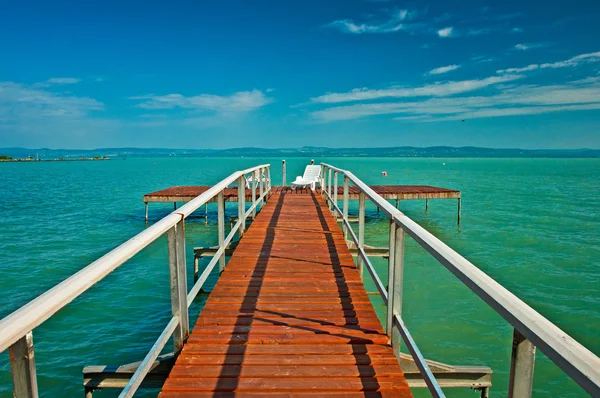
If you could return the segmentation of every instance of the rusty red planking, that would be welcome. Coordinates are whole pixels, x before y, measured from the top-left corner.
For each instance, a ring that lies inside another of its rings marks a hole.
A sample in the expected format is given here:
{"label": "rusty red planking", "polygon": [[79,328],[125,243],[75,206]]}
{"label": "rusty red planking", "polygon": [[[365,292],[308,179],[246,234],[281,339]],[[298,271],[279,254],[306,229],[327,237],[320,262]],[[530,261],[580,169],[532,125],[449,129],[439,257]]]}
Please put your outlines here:
{"label": "rusty red planking", "polygon": [[[438,187],[419,185],[376,185],[370,187],[385,199],[409,200],[414,199],[438,199],[461,198],[461,191]],[[185,202],[190,201],[199,195],[207,191],[211,186],[174,186],[169,188],[147,194],[143,198],[143,202]],[[284,187],[278,186],[273,188],[273,193],[300,194],[307,194],[311,191],[307,188],[294,190],[289,187]],[[225,200],[233,202],[237,201],[237,188],[228,188],[224,190]],[[349,197],[352,201],[358,199],[359,188],[352,186],[349,189]],[[338,197],[341,201],[343,193],[343,186],[338,186]],[[251,190],[246,189],[246,200],[251,201]],[[320,188],[317,188],[316,192],[320,193]]]}
{"label": "rusty red planking", "polygon": [[273,195],[246,232],[209,298],[193,330],[162,389],[161,398],[208,396],[361,397],[412,397],[407,382],[363,286],[341,231],[321,196],[308,190],[288,190],[274,189]]}

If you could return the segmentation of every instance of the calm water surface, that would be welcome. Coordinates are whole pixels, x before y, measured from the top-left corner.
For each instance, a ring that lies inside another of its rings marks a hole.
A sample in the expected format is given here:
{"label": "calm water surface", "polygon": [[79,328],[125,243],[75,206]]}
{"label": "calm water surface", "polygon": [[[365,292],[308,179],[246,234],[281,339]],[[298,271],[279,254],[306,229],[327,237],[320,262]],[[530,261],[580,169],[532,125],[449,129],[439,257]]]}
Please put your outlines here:
{"label": "calm water surface", "polygon": [[[316,159],[350,169],[368,184],[427,184],[459,189],[463,192],[462,224],[456,225],[456,200],[432,200],[426,213],[423,201],[406,201],[399,208],[598,355],[600,351],[600,159],[362,159]],[[7,163],[0,165],[0,318],[5,316],[145,228],[142,194],[174,185],[212,185],[236,170],[267,162],[273,165],[273,182],[281,181],[281,159],[254,159],[158,158],[117,160],[103,162]],[[82,367],[96,364],[120,364],[142,360],[170,317],[166,241],[165,237],[150,246],[34,331],[38,377],[42,397],[81,397]],[[425,357],[457,365],[487,365],[494,369],[492,397],[506,396],[512,328],[413,241],[407,238],[404,318]],[[587,395],[538,352],[534,387],[536,396],[582,397]],[[216,244],[216,205],[209,206],[208,226],[201,215],[193,216],[186,225],[188,264],[192,264],[192,247]],[[366,244],[382,246],[386,244],[388,223],[372,205],[367,207]],[[7,353],[0,354],[0,397],[12,396]],[[288,182],[301,173],[309,159],[288,159]],[[173,210],[170,204],[151,204],[149,221],[153,223]],[[448,390],[448,396],[473,397],[477,395],[470,390]],[[385,260],[374,261],[385,283],[387,269]],[[204,302],[200,299],[192,306],[193,320]],[[97,397],[116,397],[116,391],[95,392]],[[383,303],[373,299],[379,314],[383,316]],[[156,396],[157,391],[145,391],[141,396]],[[376,291],[374,284],[367,280],[367,290]],[[234,203],[227,211],[233,215],[236,211]]]}

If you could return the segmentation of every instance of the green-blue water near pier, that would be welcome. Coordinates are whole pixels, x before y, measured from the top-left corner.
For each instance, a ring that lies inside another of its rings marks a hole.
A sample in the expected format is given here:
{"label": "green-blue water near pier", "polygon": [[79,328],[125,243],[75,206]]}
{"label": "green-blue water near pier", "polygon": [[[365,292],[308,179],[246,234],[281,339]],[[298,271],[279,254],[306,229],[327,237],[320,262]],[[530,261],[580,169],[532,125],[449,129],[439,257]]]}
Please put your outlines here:
{"label": "green-blue water near pier", "polygon": [[[463,195],[462,224],[456,225],[456,200],[432,200],[426,213],[424,201],[402,201],[399,208],[594,352],[600,355],[600,159],[416,159],[336,158],[318,159],[349,169],[369,184],[425,184],[460,189]],[[274,186],[281,182],[281,159],[229,158],[151,158],[88,162],[0,163],[0,314],[2,318],[145,228],[142,194],[174,185],[212,185],[236,170],[262,163],[272,163]],[[34,331],[38,377],[42,397],[74,397],[82,395],[82,366],[96,364],[124,364],[142,359],[170,317],[166,239],[162,238],[125,264]],[[494,369],[492,397],[506,396],[512,328],[413,241],[407,238],[404,315],[405,320],[425,357],[453,364],[490,366]],[[538,352],[534,387],[536,396],[580,397],[586,394],[545,357]],[[188,264],[192,264],[192,247],[216,244],[216,205],[210,204],[207,226],[201,211],[186,223]],[[386,245],[388,222],[372,205],[367,207],[366,243],[377,246]],[[0,397],[12,396],[8,353],[0,353]],[[301,173],[309,159],[287,158],[288,182]],[[150,204],[150,224],[172,211],[172,204]],[[447,390],[448,396],[473,397],[477,394],[467,390]],[[385,280],[386,261],[374,260],[375,265]],[[117,396],[117,391],[104,390],[93,394],[99,397]],[[202,305],[202,298],[191,307],[194,320]],[[383,315],[383,304],[374,299],[379,314]],[[145,391],[140,396],[156,396],[157,391]],[[373,284],[367,280],[368,291],[375,291]],[[233,203],[227,212],[234,214],[236,210]]]}

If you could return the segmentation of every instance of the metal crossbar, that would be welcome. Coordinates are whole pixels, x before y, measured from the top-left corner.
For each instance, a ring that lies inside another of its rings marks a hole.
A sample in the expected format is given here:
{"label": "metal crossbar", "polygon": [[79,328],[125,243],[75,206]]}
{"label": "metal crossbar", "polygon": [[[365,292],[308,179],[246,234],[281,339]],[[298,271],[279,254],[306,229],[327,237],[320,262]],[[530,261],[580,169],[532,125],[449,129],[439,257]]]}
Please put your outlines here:
{"label": "metal crossbar", "polygon": [[[509,389],[509,397],[530,397],[532,393],[532,381],[536,346],[562,370],[592,396],[600,396],[600,358],[586,348],[443,242],[408,217],[376,193],[368,186],[349,171],[323,163],[321,191],[331,203],[334,211],[343,217],[344,231],[349,234],[359,249],[359,262],[364,262],[372,276],[375,271],[363,251],[364,243],[360,238],[364,230],[364,205],[359,205],[359,239],[353,232],[348,221],[348,184],[352,183],[367,198],[389,217],[391,225],[390,231],[389,282],[388,291],[384,294],[380,280],[374,276],[375,283],[387,306],[388,316],[388,334],[399,354],[399,340],[393,336],[398,332],[405,341],[408,339],[413,342],[407,345],[433,396],[441,396],[439,386],[425,366],[427,365],[403,323],[400,316],[402,308],[402,278],[403,272],[404,232],[411,237],[500,315],[514,327],[514,331]],[[336,196],[332,197],[331,192],[332,186],[337,186],[337,175],[343,175],[344,181],[343,212],[338,208]],[[326,172],[335,177],[336,181],[324,178]]]}
{"label": "metal crossbar", "polygon": [[[224,268],[225,250],[237,232],[243,234],[247,217],[255,213],[258,205],[262,205],[271,191],[270,172],[270,165],[266,164],[235,172],[221,181],[202,194],[103,256],[0,321],[0,353],[10,348],[10,360],[13,378],[13,391],[15,396],[33,398],[38,396],[32,334],[32,330],[40,325],[136,254],[166,233],[168,237],[172,317],[154,345],[140,365],[119,397],[132,397],[171,336],[173,336],[175,353],[179,351],[189,334],[188,308],[201,289],[210,272],[218,262]],[[186,282],[186,264],[184,219],[216,196],[218,197],[219,248],[203,274],[188,293]],[[238,185],[238,221],[232,228],[228,236],[224,238],[224,199],[223,190],[236,181]],[[257,184],[254,178],[252,185],[252,203],[249,210],[245,210],[245,176],[251,173],[261,175],[266,174],[268,178],[259,180],[260,196],[256,195]]]}

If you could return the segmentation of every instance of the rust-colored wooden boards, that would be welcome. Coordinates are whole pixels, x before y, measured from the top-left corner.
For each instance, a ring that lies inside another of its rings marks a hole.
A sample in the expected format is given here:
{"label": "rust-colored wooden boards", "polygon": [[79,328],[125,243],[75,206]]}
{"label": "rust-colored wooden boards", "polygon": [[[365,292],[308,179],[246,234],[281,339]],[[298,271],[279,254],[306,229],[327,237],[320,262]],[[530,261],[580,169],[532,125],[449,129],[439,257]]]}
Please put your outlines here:
{"label": "rust-colored wooden boards", "polygon": [[[397,199],[401,200],[422,199],[437,199],[460,198],[461,194],[460,191],[437,187],[429,186],[405,185],[378,185],[371,187],[375,192],[386,199]],[[143,200],[146,202],[185,202],[193,200],[194,198],[210,189],[210,186],[174,186],[169,188],[144,195]],[[298,188],[294,190],[289,187],[273,186],[273,193],[286,193],[306,194],[310,192],[310,188]],[[237,201],[237,188],[228,188],[224,190],[225,200],[230,202]],[[360,192],[359,188],[354,186],[349,186],[349,198],[356,201]],[[338,198],[342,201],[343,189],[343,182],[341,179],[338,186]],[[246,188],[246,201],[251,200],[251,190]],[[319,193],[321,188],[317,187],[316,191]],[[217,201],[215,196],[211,201]]]}
{"label": "rust-colored wooden boards", "polygon": [[189,338],[164,385],[160,397],[293,397],[317,396],[332,397],[412,397],[410,390],[367,295],[341,231],[320,195],[305,190],[274,193],[245,234],[212,292]]}

